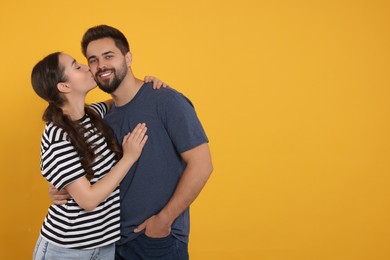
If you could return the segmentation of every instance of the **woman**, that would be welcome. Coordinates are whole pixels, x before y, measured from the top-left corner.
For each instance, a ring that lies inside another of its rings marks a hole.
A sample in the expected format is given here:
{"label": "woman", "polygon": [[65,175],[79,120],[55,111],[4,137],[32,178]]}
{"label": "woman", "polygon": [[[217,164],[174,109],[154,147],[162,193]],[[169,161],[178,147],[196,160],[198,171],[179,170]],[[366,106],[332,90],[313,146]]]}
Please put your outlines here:
{"label": "woman", "polygon": [[43,115],[46,125],[42,136],[41,149],[41,168],[43,177],[59,190],[65,189],[73,197],[64,205],[51,205],[42,226],[33,256],[34,259],[114,259],[115,251],[114,243],[119,239],[119,191],[118,186],[130,168],[139,157],[148,137],[145,124],[138,124],[133,131],[125,136],[122,143],[122,149],[116,141],[109,127],[104,124],[103,118],[109,108],[111,101],[94,104],[90,106],[85,106],[85,98],[88,92],[94,88],[96,84],[88,66],[80,64],[70,56],[64,53],[57,52],[49,55],[35,65],[31,77],[32,85],[35,92],[49,104]]}

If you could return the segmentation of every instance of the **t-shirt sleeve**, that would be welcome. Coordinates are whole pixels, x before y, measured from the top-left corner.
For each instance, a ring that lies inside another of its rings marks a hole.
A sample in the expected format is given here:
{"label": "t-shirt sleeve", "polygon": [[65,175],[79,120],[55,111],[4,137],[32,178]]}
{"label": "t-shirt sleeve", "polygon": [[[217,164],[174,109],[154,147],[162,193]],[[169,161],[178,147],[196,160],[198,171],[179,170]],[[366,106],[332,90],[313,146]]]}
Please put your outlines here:
{"label": "t-shirt sleeve", "polygon": [[173,94],[164,96],[159,102],[159,113],[165,127],[170,137],[178,152],[182,153],[209,141],[192,104],[191,101],[179,92],[171,92]]}
{"label": "t-shirt sleeve", "polygon": [[59,190],[63,189],[65,186],[79,178],[85,176],[85,172],[80,162],[80,158],[73,145],[69,141],[65,140],[61,140],[50,144],[42,155],[41,158],[41,169],[43,177],[52,184]]}
{"label": "t-shirt sleeve", "polygon": [[98,102],[100,103],[94,103],[89,105],[89,107],[95,111],[97,113],[103,118],[104,118],[108,110],[108,106],[103,102]]}

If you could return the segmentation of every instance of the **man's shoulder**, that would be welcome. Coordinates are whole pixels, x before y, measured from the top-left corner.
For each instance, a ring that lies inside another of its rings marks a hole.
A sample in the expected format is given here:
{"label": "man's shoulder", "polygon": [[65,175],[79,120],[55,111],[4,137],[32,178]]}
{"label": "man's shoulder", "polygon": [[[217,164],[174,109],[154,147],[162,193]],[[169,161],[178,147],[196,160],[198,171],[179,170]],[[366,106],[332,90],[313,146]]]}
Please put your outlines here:
{"label": "man's shoulder", "polygon": [[153,85],[151,82],[147,83],[146,83],[141,87],[145,89],[148,94],[154,95],[159,97],[163,97],[165,96],[170,97],[168,96],[182,95],[178,91],[170,87],[162,87],[159,89],[153,89]]}
{"label": "man's shoulder", "polygon": [[166,87],[166,88],[161,87],[160,89],[153,89],[152,84],[150,83],[145,83],[143,87],[144,88],[145,88],[142,93],[143,98],[142,99],[144,103],[143,104],[143,105],[150,104],[162,105],[164,106],[169,104],[182,103],[187,103],[187,102],[191,103],[189,99],[181,93],[175,89],[170,87]]}

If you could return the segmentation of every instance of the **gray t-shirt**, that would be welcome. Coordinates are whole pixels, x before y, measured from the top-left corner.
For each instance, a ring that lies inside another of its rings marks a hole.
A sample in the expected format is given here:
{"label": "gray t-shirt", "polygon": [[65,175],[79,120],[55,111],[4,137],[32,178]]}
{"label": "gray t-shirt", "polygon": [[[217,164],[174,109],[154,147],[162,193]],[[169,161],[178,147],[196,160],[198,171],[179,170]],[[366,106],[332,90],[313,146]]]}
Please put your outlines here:
{"label": "gray t-shirt", "polygon": [[[174,193],[177,184],[186,166],[180,154],[204,143],[209,142],[191,102],[182,94],[170,88],[163,88],[153,91],[151,83],[145,83],[130,102],[120,107],[113,106],[106,116],[105,119],[114,132],[117,139],[121,143],[124,136],[133,129],[139,123],[146,123],[148,140],[139,159],[130,170],[120,185],[121,201],[121,239],[118,244],[124,244],[140,235],[133,232],[136,227],[150,217],[158,213],[166,204]],[[172,234],[183,242],[188,242],[189,226],[189,208],[176,219],[172,226]]]}

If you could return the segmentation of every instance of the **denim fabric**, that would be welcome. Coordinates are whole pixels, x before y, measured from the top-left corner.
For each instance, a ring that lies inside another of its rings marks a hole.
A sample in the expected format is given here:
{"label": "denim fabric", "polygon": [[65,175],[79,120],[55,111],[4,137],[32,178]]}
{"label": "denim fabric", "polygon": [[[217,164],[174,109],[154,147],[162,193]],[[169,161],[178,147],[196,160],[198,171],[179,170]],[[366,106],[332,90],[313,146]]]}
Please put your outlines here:
{"label": "denim fabric", "polygon": [[162,238],[153,238],[147,237],[144,233],[135,239],[130,241],[125,244],[116,246],[116,260],[183,260],[189,260],[188,249],[188,245],[185,243],[179,240],[172,235]]}
{"label": "denim fabric", "polygon": [[40,236],[36,244],[33,255],[33,260],[95,260],[113,260],[115,256],[115,244],[112,244],[98,248],[85,250],[86,249],[71,249],[58,246],[50,243],[46,240]]}

